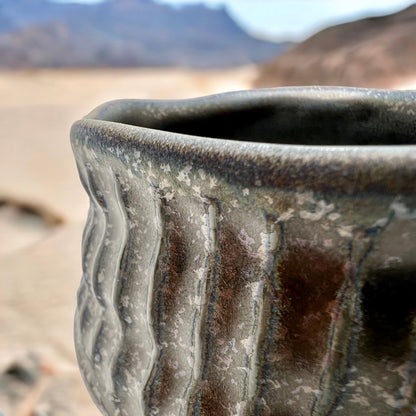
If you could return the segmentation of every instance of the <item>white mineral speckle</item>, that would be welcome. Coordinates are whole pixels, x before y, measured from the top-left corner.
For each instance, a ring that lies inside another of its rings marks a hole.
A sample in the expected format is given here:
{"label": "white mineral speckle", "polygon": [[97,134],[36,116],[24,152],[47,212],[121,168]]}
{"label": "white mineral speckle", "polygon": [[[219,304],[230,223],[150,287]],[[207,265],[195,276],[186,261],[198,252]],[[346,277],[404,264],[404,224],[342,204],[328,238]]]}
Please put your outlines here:
{"label": "white mineral speckle", "polygon": [[405,204],[397,200],[390,205],[390,209],[393,210],[397,218],[404,219],[415,220],[416,218],[416,210],[411,211]]}
{"label": "white mineral speckle", "polygon": [[253,252],[252,245],[255,244],[255,240],[251,237],[248,234],[245,229],[243,229],[239,232],[238,237],[238,238],[240,242],[245,248],[248,252]]}
{"label": "white mineral speckle", "polygon": [[265,195],[264,197],[270,206],[273,202],[273,197],[272,199],[269,195]]}
{"label": "white mineral speckle", "polygon": [[389,220],[387,219],[389,218],[383,217],[385,218],[378,219],[373,225],[373,227],[382,227],[382,228],[386,226]]}
{"label": "white mineral speckle", "polygon": [[342,216],[338,213],[334,213],[336,212],[332,213],[328,215],[328,219],[331,221],[335,221],[337,220]]}
{"label": "white mineral speckle", "polygon": [[200,195],[201,193],[201,187],[197,185],[194,185],[192,188],[197,195]]}
{"label": "white mineral speckle", "polygon": [[312,212],[305,210],[300,211],[299,215],[303,219],[305,219],[313,221],[317,221],[322,219],[325,215],[329,213],[335,208],[334,204],[326,204],[324,200],[320,200],[315,206],[315,208],[314,212]]}
{"label": "white mineral speckle", "polygon": [[199,175],[202,180],[205,180],[206,176],[206,174],[204,170],[203,169],[199,169],[198,172]]}
{"label": "white mineral speckle", "polygon": [[353,403],[357,403],[363,406],[370,406],[370,404],[367,398],[358,394],[352,394],[352,396],[349,400],[349,402]]}
{"label": "white mineral speckle", "polygon": [[279,220],[283,221],[287,221],[292,218],[294,214],[294,210],[293,208],[289,208],[288,210],[284,212],[279,215]]}
{"label": "white mineral speckle", "polygon": [[217,178],[214,177],[210,177],[210,180],[209,185],[211,189],[217,186]]}
{"label": "white mineral speckle", "polygon": [[192,169],[192,166],[188,165],[182,170],[181,170],[177,176],[178,181],[186,183],[189,187],[191,184],[191,180],[189,176],[190,173]]}
{"label": "white mineral speckle", "polygon": [[161,164],[160,167],[163,172],[167,173],[171,171],[171,169],[169,163],[165,163],[167,164]]}
{"label": "white mineral speckle", "polygon": [[303,205],[307,202],[316,203],[316,202],[313,196],[313,192],[309,191],[310,192],[296,193],[295,195],[297,204],[299,205]]}
{"label": "white mineral speckle", "polygon": [[350,225],[351,226],[341,226],[337,228],[337,230],[338,234],[342,237],[350,238],[352,237],[352,233],[354,226]]}

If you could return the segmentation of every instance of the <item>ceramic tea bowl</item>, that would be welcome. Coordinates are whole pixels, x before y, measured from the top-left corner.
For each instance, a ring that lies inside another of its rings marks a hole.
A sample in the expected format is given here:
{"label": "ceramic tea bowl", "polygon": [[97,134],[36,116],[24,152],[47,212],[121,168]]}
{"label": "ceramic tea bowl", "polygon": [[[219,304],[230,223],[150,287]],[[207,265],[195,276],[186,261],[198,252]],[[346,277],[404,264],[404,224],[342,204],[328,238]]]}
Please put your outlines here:
{"label": "ceramic tea bowl", "polygon": [[72,126],[72,143],[81,179],[92,202],[83,238],[83,272],[75,321],[75,342],[81,372],[95,402],[104,415],[253,415],[304,416],[415,415],[416,395],[416,93],[317,87],[245,91],[180,101],[126,100],[106,103]]}

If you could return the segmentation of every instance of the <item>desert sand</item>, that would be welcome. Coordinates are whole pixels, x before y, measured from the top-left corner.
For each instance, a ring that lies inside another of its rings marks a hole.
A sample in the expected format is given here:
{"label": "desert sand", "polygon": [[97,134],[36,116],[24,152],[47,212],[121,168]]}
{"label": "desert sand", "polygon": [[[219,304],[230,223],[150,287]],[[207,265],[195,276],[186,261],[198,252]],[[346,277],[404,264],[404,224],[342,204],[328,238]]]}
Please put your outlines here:
{"label": "desert sand", "polygon": [[72,331],[76,294],[81,274],[80,244],[83,226],[87,215],[88,201],[79,181],[69,142],[69,132],[71,124],[105,101],[122,98],[187,98],[226,91],[249,88],[255,70],[251,67],[236,70],[195,72],[182,69],[103,70],[47,70],[8,72],[0,72],[0,403],[0,416],[79,416],[93,416],[99,414],[86,391],[78,371],[73,344]]}
{"label": "desert sand", "polygon": [[396,85],[395,86],[394,88],[396,89],[407,90],[416,90],[416,79],[414,78],[410,78],[403,80]]}
{"label": "desert sand", "polygon": [[[83,226],[87,215],[88,201],[79,181],[69,142],[69,131],[72,123],[103,102],[120,98],[183,98],[249,88],[256,74],[255,68],[247,67],[236,70],[196,72],[182,69],[103,70],[47,70],[8,72],[0,72],[0,416],[99,416],[98,412],[88,395],[80,377],[73,347],[72,330],[76,293],[81,274],[80,244]],[[403,89],[416,89],[416,80],[407,79],[396,87]]]}

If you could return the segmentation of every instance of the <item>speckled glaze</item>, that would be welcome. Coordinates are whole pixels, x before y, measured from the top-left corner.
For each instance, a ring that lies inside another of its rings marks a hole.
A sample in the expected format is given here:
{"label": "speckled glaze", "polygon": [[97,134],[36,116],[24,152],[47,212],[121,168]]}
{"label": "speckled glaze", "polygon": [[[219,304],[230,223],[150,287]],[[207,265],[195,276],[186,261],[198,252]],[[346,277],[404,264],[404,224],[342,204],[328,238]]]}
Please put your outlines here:
{"label": "speckled glaze", "polygon": [[72,127],[72,143],[82,183],[92,201],[83,238],[83,272],[75,321],[75,341],[80,368],[90,393],[102,413],[109,416],[185,415],[360,416],[415,416],[416,405],[416,93],[320,87],[245,91],[181,101],[122,100],[102,105]]}

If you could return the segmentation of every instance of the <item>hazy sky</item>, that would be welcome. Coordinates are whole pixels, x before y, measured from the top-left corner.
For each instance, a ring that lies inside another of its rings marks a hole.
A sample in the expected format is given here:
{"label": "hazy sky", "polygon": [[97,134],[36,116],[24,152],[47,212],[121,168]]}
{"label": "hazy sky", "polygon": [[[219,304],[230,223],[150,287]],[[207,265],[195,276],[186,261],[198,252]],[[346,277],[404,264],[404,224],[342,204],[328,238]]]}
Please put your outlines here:
{"label": "hazy sky", "polygon": [[[202,0],[157,0],[157,1],[174,5],[198,3],[204,3],[214,7],[222,4],[226,5],[231,14],[240,25],[252,33],[280,39],[290,38],[296,40],[300,40],[329,25],[355,19],[359,17],[391,13],[413,4],[416,0]],[[71,0],[86,3],[96,2],[101,0]],[[62,1],[71,1],[69,0],[58,0]]]}

